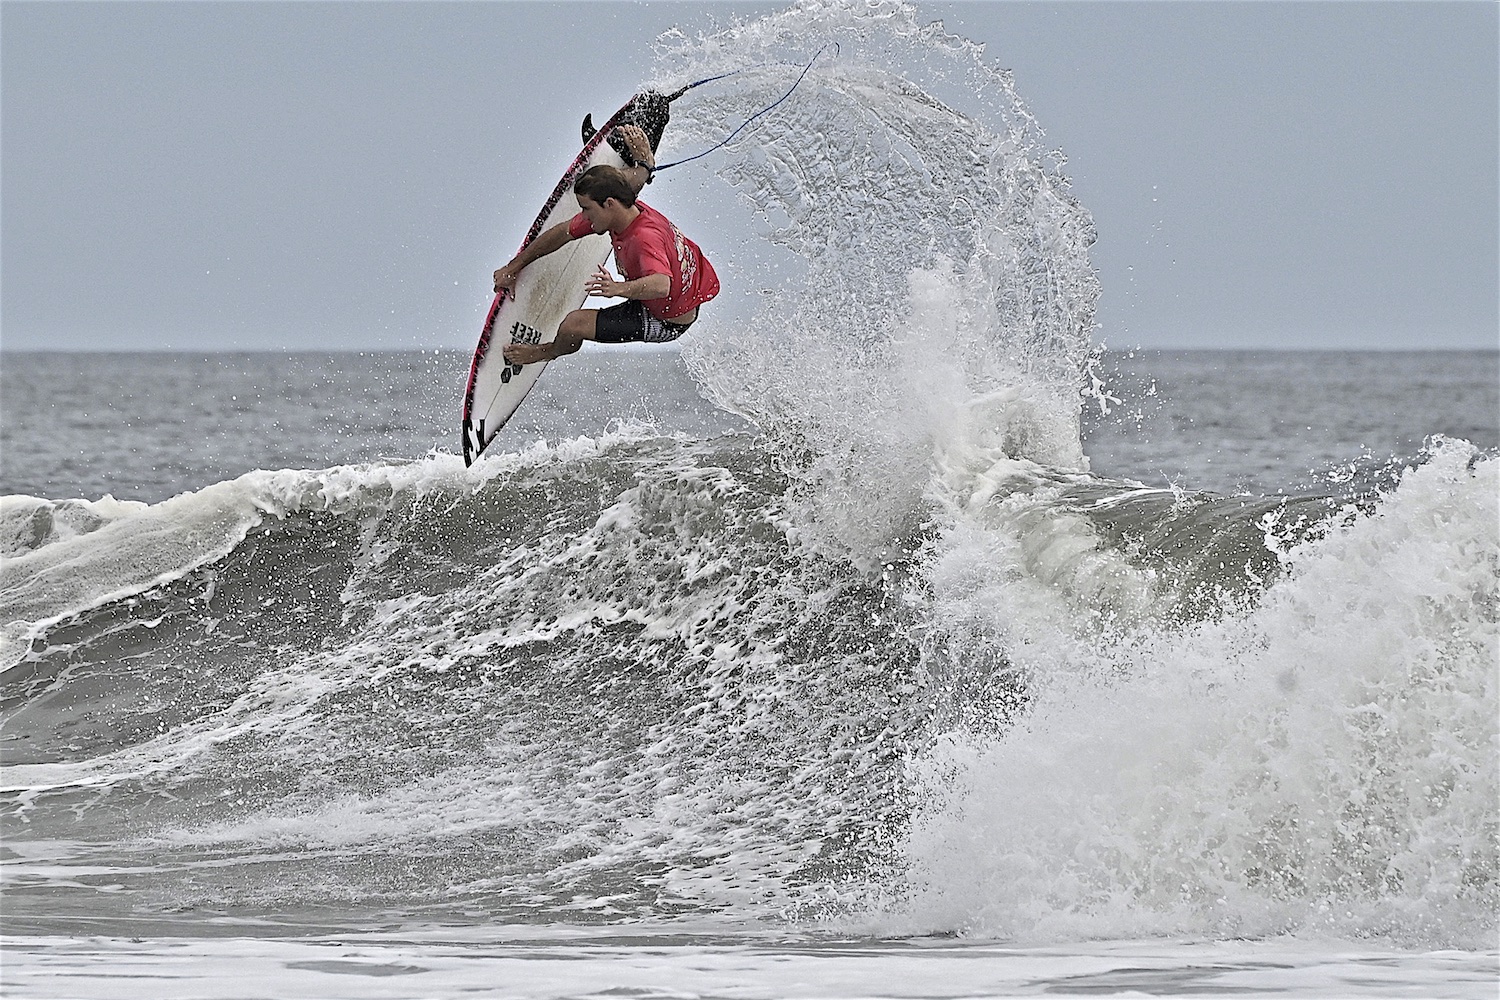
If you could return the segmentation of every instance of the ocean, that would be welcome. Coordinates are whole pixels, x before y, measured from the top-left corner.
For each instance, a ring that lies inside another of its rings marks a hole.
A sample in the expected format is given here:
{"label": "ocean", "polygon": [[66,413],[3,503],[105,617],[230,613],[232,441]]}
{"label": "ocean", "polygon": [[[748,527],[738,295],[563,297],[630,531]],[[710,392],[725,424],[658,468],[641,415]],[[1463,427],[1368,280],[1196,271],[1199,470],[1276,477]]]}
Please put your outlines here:
{"label": "ocean", "polygon": [[[658,55],[663,81],[756,65],[679,113],[671,128],[688,149],[783,93],[812,37],[841,47],[754,136],[721,152],[716,176],[766,212],[765,224],[718,271],[778,292],[744,315],[709,310],[676,350],[589,348],[552,366],[500,440],[470,469],[459,456],[459,405],[468,352],[0,355],[0,728],[4,994],[9,997],[939,997],[1068,995],[1493,997],[1500,980],[1500,773],[1500,406],[1498,353],[1106,351],[1094,321],[1093,223],[1004,75],[971,46],[864,8],[809,6],[669,44]],[[872,202],[863,179],[876,174],[907,196]]]}

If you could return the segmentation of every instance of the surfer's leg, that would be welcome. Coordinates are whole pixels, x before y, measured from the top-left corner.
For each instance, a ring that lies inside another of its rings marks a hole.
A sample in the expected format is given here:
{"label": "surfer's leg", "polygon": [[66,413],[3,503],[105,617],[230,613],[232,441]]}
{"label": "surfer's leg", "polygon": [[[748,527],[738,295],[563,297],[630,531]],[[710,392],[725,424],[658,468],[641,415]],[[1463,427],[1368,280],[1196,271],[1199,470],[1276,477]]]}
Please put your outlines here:
{"label": "surfer's leg", "polygon": [[585,339],[604,344],[616,344],[675,339],[675,334],[664,332],[670,327],[678,333],[686,326],[674,327],[652,317],[638,300],[628,300],[600,310],[580,309],[569,313],[560,325],[556,337],[551,343],[538,345],[512,344],[504,347],[504,357],[513,363],[526,364],[548,361],[577,351]]}
{"label": "surfer's leg", "polygon": [[578,309],[570,313],[565,317],[553,342],[548,346],[554,349],[553,357],[558,357],[578,351],[583,341],[595,339],[598,311],[593,309]]}
{"label": "surfer's leg", "polygon": [[595,339],[596,318],[599,310],[578,309],[568,314],[563,320],[553,341],[546,344],[510,344],[503,347],[503,356],[510,362],[523,365],[549,361],[578,351],[583,341]]}

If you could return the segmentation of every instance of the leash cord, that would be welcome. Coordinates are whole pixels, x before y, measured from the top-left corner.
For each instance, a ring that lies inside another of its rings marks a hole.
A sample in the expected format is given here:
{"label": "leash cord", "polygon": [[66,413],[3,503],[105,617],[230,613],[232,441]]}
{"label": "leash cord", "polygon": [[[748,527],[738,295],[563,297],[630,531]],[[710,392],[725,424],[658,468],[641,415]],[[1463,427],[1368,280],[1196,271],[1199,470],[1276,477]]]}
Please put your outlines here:
{"label": "leash cord", "polygon": [[[751,124],[774,109],[791,96],[811,69],[813,65],[826,49],[831,46],[837,51],[838,47],[837,42],[831,42],[821,48],[803,68],[801,73],[788,91],[774,102],[753,115],[717,144],[692,156],[669,163],[656,166],[650,169],[648,176],[652,177],[663,170],[697,160],[725,146]],[[699,85],[731,76],[746,70],[737,70],[692,83],[674,95],[673,99],[690,89]]]}

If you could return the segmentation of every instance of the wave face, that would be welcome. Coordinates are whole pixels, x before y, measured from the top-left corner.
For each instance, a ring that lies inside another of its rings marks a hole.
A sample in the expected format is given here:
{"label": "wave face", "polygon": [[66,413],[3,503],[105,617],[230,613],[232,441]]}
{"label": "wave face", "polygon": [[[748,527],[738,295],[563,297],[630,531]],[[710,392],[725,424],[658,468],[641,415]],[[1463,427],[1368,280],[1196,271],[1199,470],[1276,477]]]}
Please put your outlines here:
{"label": "wave face", "polygon": [[[869,851],[871,831],[897,831],[901,749],[920,720],[915,658],[897,631],[869,628],[888,595],[845,565],[800,557],[775,520],[784,484],[755,449],[625,437],[486,463],[485,478],[471,478],[452,457],[323,473],[258,473],[115,518],[82,535],[47,541],[6,563],[6,592],[31,591],[41,620],[76,603],[97,603],[14,643],[6,683],[12,731],[25,733],[6,753],[16,817],[36,832],[57,822],[71,840],[143,838],[170,852],[210,902],[275,905],[311,898],[437,906],[455,898],[513,920],[653,913],[788,893],[849,852]],[[158,560],[164,523],[195,533],[167,570]],[[36,523],[61,512],[39,505],[12,515]],[[39,599],[58,576],[69,581],[45,608]]]}
{"label": "wave face", "polygon": [[707,403],[753,421],[754,433],[666,436],[636,425],[490,457],[469,470],[452,454],[314,470],[257,471],[154,504],[10,497],[0,504],[7,904],[13,926],[116,917],[527,922],[810,926],[1051,941],[1152,934],[1372,936],[1410,946],[1489,946],[1497,908],[1497,580],[1500,576],[1500,467],[1494,454],[1439,437],[1405,470],[1308,496],[1225,497],[1092,476],[1077,432],[1092,373],[1092,226],[1003,72],[899,4],[809,4],[700,39],[664,38],[660,73],[669,83],[755,65],[677,115],[685,146],[779,97],[818,46],[840,43],[753,137],[725,149],[723,180],[767,212],[766,238],[733,269],[780,268],[787,249],[802,263],[744,330],[695,329],[685,356]]}
{"label": "wave face", "polygon": [[1448,442],[1373,505],[1181,495],[1018,463],[988,473],[991,489],[939,507],[897,545],[910,554],[870,572],[808,548],[788,518],[790,485],[765,440],[740,435],[706,442],[626,432],[505,457],[470,473],[452,456],[314,472],[255,473],[152,506],[6,500],[3,593],[33,619],[12,626],[5,650],[7,844],[67,844],[11,895],[41,907],[78,868],[133,871],[130,910],[331,906],[550,922],[716,915],[752,919],[838,915],[890,929],[1046,938],[1162,932],[1261,935],[1305,928],[1433,943],[1473,941],[1494,923],[1495,461]]}

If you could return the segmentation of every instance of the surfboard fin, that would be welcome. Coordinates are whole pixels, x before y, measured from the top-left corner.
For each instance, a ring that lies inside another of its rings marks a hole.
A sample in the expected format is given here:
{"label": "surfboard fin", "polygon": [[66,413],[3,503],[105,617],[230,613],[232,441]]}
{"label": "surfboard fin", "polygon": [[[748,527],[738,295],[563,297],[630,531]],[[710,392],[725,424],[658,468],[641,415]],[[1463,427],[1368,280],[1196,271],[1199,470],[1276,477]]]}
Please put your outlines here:
{"label": "surfboard fin", "polygon": [[587,113],[583,119],[581,130],[583,143],[587,144],[597,132],[597,128],[593,125],[591,113]]}

